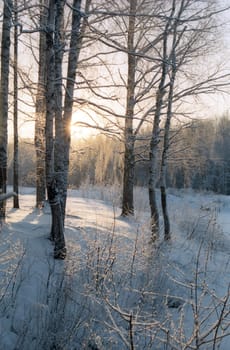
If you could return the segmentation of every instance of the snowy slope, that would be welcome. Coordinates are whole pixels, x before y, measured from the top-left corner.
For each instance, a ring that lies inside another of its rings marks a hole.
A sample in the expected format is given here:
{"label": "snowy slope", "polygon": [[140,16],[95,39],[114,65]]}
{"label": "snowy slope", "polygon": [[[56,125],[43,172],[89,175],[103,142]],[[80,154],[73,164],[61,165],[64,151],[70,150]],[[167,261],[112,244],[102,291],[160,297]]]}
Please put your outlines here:
{"label": "snowy slope", "polygon": [[35,198],[35,189],[23,189],[20,199],[21,209],[15,211],[8,202],[7,222],[1,233],[0,260],[0,350],[81,349],[212,349],[230,350],[229,286],[230,266],[229,256],[230,250],[230,197],[209,194],[203,195],[188,191],[169,191],[169,207],[172,225],[172,240],[168,244],[162,240],[156,245],[152,245],[149,231],[148,200],[146,190],[136,188],[136,214],[134,218],[123,219],[119,217],[120,211],[118,193],[118,189],[99,189],[91,188],[70,191],[67,205],[66,236],[68,255],[65,261],[54,260],[52,256],[53,247],[48,239],[50,226],[50,214],[48,205],[41,211],[34,208]]}

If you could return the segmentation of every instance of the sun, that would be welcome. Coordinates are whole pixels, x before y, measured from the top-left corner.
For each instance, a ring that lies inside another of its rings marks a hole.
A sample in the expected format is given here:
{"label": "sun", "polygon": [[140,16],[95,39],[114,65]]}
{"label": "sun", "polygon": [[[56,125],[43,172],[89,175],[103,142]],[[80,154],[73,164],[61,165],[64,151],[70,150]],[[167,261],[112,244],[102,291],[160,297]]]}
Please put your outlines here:
{"label": "sun", "polygon": [[96,117],[95,112],[82,109],[79,109],[72,114],[71,129],[71,138],[75,140],[86,139],[92,136],[97,134],[98,132],[96,128]]}

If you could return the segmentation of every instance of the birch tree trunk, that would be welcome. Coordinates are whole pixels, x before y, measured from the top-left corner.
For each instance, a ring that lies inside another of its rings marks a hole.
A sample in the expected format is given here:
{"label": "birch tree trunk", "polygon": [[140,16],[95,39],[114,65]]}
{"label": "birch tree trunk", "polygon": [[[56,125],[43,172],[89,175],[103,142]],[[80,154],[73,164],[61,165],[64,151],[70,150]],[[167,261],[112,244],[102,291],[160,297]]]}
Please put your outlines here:
{"label": "birch tree trunk", "polygon": [[161,203],[164,225],[164,239],[168,241],[171,237],[170,228],[170,221],[167,206],[167,200],[166,183],[167,161],[167,157],[169,146],[169,136],[172,114],[172,104],[173,92],[175,77],[174,73],[171,78],[170,84],[170,88],[168,96],[168,104],[167,113],[164,130],[164,136],[163,147],[161,163],[160,180]]}
{"label": "birch tree trunk", "polygon": [[[55,13],[55,0],[49,0],[48,16],[46,32],[46,67],[47,71],[46,82],[46,123],[45,127],[46,133],[46,150],[45,155],[46,175],[46,179],[47,193],[49,202],[54,199],[52,195],[51,195],[53,187],[52,183],[54,174],[53,154],[54,134],[53,136],[54,113],[54,85],[55,75],[54,52],[54,33],[55,27],[54,23]],[[50,239],[54,242],[54,218],[53,207],[51,204],[52,223],[50,235]]]}
{"label": "birch tree trunk", "polygon": [[41,30],[39,36],[39,51],[38,84],[36,100],[36,108],[35,131],[35,138],[36,160],[36,207],[41,208],[45,200],[46,196],[46,186],[45,159],[45,128],[46,106],[45,85],[46,87],[46,38],[45,29],[47,25],[47,14],[48,0],[40,0],[41,9],[40,10],[40,26]]}
{"label": "birch tree trunk", "polygon": [[53,210],[54,249],[54,257],[58,259],[64,259],[66,256],[66,249],[64,233],[64,220],[65,216],[63,200],[63,194],[65,193],[64,176],[64,145],[63,130],[62,107],[62,68],[64,48],[65,45],[63,37],[64,11],[65,0],[57,0],[56,3],[55,29],[54,36],[55,75],[54,92],[54,102],[55,124],[54,162],[54,175],[51,186],[50,199],[50,203]]}
{"label": "birch tree trunk", "polygon": [[[69,158],[70,142],[70,127],[72,112],[75,82],[77,65],[82,42],[82,37],[84,30],[84,24],[80,33],[81,20],[82,16],[81,11],[81,0],[74,0],[72,11],[72,23],[70,44],[68,62],[66,91],[64,105],[64,115],[62,106],[63,92],[62,69],[64,48],[63,29],[64,9],[65,1],[61,0],[54,2],[50,0],[50,15],[49,22],[54,29],[48,39],[47,43],[48,45],[47,50],[48,54],[47,67],[49,75],[47,73],[47,100],[46,139],[47,150],[46,151],[46,163],[47,190],[52,212],[52,221],[51,240],[53,240],[55,245],[54,252],[54,258],[64,259],[66,255],[66,250],[64,232],[65,213],[68,183]],[[55,115],[55,146],[51,141],[51,137],[53,141],[53,123]],[[91,1],[87,0],[86,5],[88,7]]]}
{"label": "birch tree trunk", "polygon": [[[86,18],[85,20],[84,18],[81,26],[81,22],[82,16],[81,11],[81,0],[73,0],[72,24],[68,61],[67,80],[64,103],[63,130],[64,128],[64,157],[63,161],[64,169],[64,174],[63,207],[64,218],[65,216],[65,210],[66,204],[68,183],[69,161],[70,148],[71,136],[71,132],[70,128],[72,116],[73,106],[74,93],[76,74],[80,52],[82,46],[82,42],[85,31],[87,24]],[[88,12],[92,0],[87,0],[85,6],[85,12]]]}
{"label": "birch tree trunk", "polygon": [[175,6],[173,6],[169,17],[166,22],[163,37],[163,46],[162,61],[161,74],[159,86],[157,91],[156,100],[156,107],[155,111],[153,127],[152,132],[150,143],[149,162],[149,200],[151,215],[151,229],[153,242],[154,241],[159,238],[160,230],[159,218],[159,214],[156,195],[156,186],[158,175],[158,169],[160,133],[160,125],[161,117],[164,101],[164,96],[166,92],[166,82],[168,69],[167,50],[169,29],[170,27],[171,21],[175,11]]}
{"label": "birch tree trunk", "polygon": [[53,133],[54,125],[54,119],[56,124],[57,98],[57,94],[55,93],[56,85],[56,65],[57,63],[55,55],[58,48],[55,47],[57,40],[55,32],[59,23],[59,19],[57,19],[58,7],[57,1],[53,0],[50,0],[49,4],[47,28],[46,29],[46,41],[47,47],[46,66],[47,70],[46,79],[46,182],[48,199],[51,207],[52,225],[50,235],[51,241],[54,241],[54,258],[64,259],[66,255],[64,232],[62,213],[60,194],[58,190],[57,181],[55,177],[54,164],[54,137]]}
{"label": "birch tree trunk", "polygon": [[[7,126],[8,116],[8,101],[9,79],[9,73],[10,51],[10,36],[12,13],[12,0],[7,0],[9,1],[4,1],[3,18],[2,32],[1,53],[1,69],[0,92],[0,195],[6,193],[7,181],[7,140],[8,130]],[[0,201],[0,222],[5,222],[5,201]]]}
{"label": "birch tree trunk", "polygon": [[124,137],[125,141],[124,162],[123,186],[122,207],[122,216],[133,215],[134,213],[134,201],[133,197],[134,179],[134,167],[135,161],[134,150],[135,138],[133,134],[133,124],[135,101],[135,74],[136,62],[134,42],[135,32],[135,20],[136,16],[137,0],[131,0],[130,3],[130,12],[128,28],[128,73],[127,90],[126,109],[125,126]]}
{"label": "birch tree trunk", "polygon": [[[160,182],[161,200],[161,204],[163,216],[164,226],[164,239],[168,241],[171,237],[170,226],[170,222],[167,205],[166,177],[167,167],[167,160],[168,152],[170,145],[170,141],[169,137],[172,117],[173,115],[173,106],[174,88],[176,76],[180,63],[180,59],[177,63],[176,55],[177,47],[183,37],[186,27],[178,29],[178,25],[180,24],[180,19],[184,10],[185,3],[184,0],[181,0],[179,8],[177,12],[172,20],[171,37],[171,47],[167,58],[167,51],[165,56],[163,56],[163,60],[168,61],[168,65],[170,68],[170,72],[168,72],[169,80],[169,90],[167,100],[167,109],[164,130],[163,148],[161,160]],[[172,7],[173,13],[175,13],[176,4],[176,0],[173,0]]]}
{"label": "birch tree trunk", "polygon": [[15,26],[14,29],[14,141],[13,170],[13,191],[18,195],[13,197],[13,207],[15,208],[19,208],[19,195],[18,197],[19,189],[19,174],[18,153],[18,119],[18,25],[17,27],[18,19],[17,13],[18,1],[14,0],[14,10],[15,8],[14,17]]}
{"label": "birch tree trunk", "polygon": [[[70,128],[72,114],[75,83],[77,66],[82,43],[83,36],[86,24],[86,21],[83,22],[83,26],[81,28],[81,21],[82,17],[81,10],[81,0],[73,0],[72,16],[71,37],[69,50],[67,74],[67,80],[64,104],[64,113],[62,116],[62,56],[64,48],[63,40],[61,35],[62,31],[64,8],[65,1],[60,1],[57,7],[57,15],[55,35],[56,34],[55,47],[59,48],[55,55],[56,61],[55,67],[56,75],[56,81],[55,92],[56,96],[55,100],[56,108],[55,128],[56,132],[55,139],[54,165],[55,169],[55,177],[57,182],[57,186],[60,198],[61,216],[59,212],[59,218],[62,217],[62,232],[60,231],[58,236],[58,240],[55,240],[55,258],[66,253],[64,242],[64,225],[65,217],[68,182],[69,160],[70,143],[71,139]],[[86,1],[86,9],[90,6],[91,0]]]}
{"label": "birch tree trunk", "polygon": [[156,194],[156,185],[158,174],[158,155],[159,151],[158,149],[158,145],[160,141],[160,130],[161,112],[163,104],[163,99],[165,91],[166,69],[167,67],[164,61],[162,64],[162,73],[156,99],[156,111],[155,111],[153,127],[151,136],[149,158],[149,200],[151,215],[151,225],[152,239],[155,241],[159,236],[159,215]]}
{"label": "birch tree trunk", "polygon": [[171,50],[168,58],[163,56],[164,61],[168,59],[168,64],[170,65],[171,71],[169,74],[169,90],[167,100],[167,106],[166,119],[164,129],[163,149],[162,154],[161,160],[160,181],[161,203],[164,225],[164,239],[168,241],[171,237],[170,226],[170,222],[167,205],[166,179],[167,165],[167,159],[168,151],[170,146],[169,137],[171,122],[172,117],[173,113],[172,109],[173,105],[174,87],[177,70],[176,59],[176,48],[180,41],[180,36],[181,38],[183,34],[183,30],[179,35],[179,39],[177,40],[178,33],[177,32],[177,24],[181,15],[183,8],[183,2],[182,0],[180,10],[176,17],[173,21],[172,32],[172,39]]}

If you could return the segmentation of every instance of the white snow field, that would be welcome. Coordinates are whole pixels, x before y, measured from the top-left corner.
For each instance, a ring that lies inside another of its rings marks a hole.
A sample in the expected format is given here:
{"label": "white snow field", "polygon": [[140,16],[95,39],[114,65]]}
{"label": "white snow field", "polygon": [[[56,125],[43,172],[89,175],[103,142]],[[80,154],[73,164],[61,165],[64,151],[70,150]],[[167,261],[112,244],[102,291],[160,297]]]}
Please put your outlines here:
{"label": "white snow field", "polygon": [[0,234],[1,239],[0,250],[0,350],[76,350],[87,349],[110,350],[133,349],[137,350],[150,349],[170,350],[175,349],[230,350],[230,305],[229,301],[230,263],[230,197],[211,194],[201,194],[190,191],[181,191],[169,190],[169,209],[172,227],[172,240],[164,243],[163,236],[156,245],[151,242],[149,227],[149,215],[147,189],[138,188],[135,191],[136,212],[134,218],[120,218],[119,198],[120,188],[93,188],[89,186],[79,190],[70,190],[67,205],[66,230],[67,258],[63,261],[53,259],[53,245],[48,239],[51,219],[48,204],[41,210],[35,209],[35,188],[22,188],[20,198],[20,210],[11,209],[12,203],[8,199],[7,221]]}

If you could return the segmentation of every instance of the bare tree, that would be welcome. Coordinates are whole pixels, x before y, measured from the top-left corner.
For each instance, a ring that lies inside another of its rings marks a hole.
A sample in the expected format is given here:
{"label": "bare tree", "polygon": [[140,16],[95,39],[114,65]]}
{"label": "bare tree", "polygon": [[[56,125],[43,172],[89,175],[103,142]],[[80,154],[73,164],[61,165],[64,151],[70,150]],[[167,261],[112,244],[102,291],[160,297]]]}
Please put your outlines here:
{"label": "bare tree", "polygon": [[[8,118],[8,109],[9,75],[10,53],[10,46],[11,42],[10,37],[12,14],[13,5],[11,0],[4,0],[3,19],[2,33],[1,54],[1,69],[0,92],[0,194],[6,193],[7,181],[7,140],[8,130],[7,126]],[[5,202],[1,200],[0,205],[0,221],[5,221]]]}
{"label": "bare tree", "polygon": [[[46,140],[45,165],[46,165],[46,180],[47,192],[49,203],[55,197],[56,193],[55,192],[52,197],[51,186],[53,178],[54,169],[53,160],[53,148],[54,136],[53,132],[54,112],[54,83],[55,77],[54,54],[54,45],[53,38],[55,27],[54,19],[55,9],[55,1],[51,0],[49,2],[47,23],[46,38],[46,70],[47,74],[46,85],[46,123],[45,127],[46,133],[45,132]],[[52,224],[50,236],[51,240],[54,240],[54,218],[53,207],[51,204],[52,218]]]}
{"label": "bare tree", "polygon": [[[164,52],[163,60],[170,66],[170,71],[168,72],[169,80],[168,84],[169,88],[167,99],[167,105],[166,118],[164,128],[164,134],[162,155],[161,159],[160,180],[161,202],[164,224],[164,236],[165,240],[170,239],[170,223],[169,216],[167,208],[166,189],[166,179],[167,159],[167,155],[170,144],[169,135],[172,116],[173,115],[172,111],[173,99],[174,87],[176,76],[177,70],[178,70],[176,58],[176,49],[180,42],[180,40],[183,35],[183,30],[178,33],[178,24],[180,20],[183,10],[183,2],[181,2],[181,6],[172,24],[172,30],[171,48],[167,54],[168,47],[166,42],[166,49]],[[172,7],[172,15],[175,13],[176,5],[174,0]],[[168,32],[164,34],[168,36]]]}
{"label": "bare tree", "polygon": [[[49,14],[48,25],[50,30],[47,34],[47,91],[46,140],[46,175],[48,196],[52,211],[52,219],[51,240],[55,242],[54,257],[64,259],[66,255],[64,228],[66,201],[67,196],[69,161],[70,139],[70,127],[72,112],[76,70],[81,46],[83,33],[80,28],[84,31],[84,26],[81,27],[82,21],[81,0],[74,0],[72,7],[71,5],[72,15],[71,34],[68,61],[66,90],[64,108],[62,104],[63,98],[63,57],[65,45],[64,30],[63,25],[65,5],[65,1],[58,1],[55,3],[51,0],[49,4]],[[55,119],[55,143],[53,144],[54,135],[53,134],[53,122]],[[90,5],[90,1],[86,1],[86,7]]]}
{"label": "bare tree", "polygon": [[150,144],[149,161],[149,199],[151,214],[151,226],[152,236],[154,240],[159,237],[159,217],[157,201],[156,196],[156,188],[158,165],[158,147],[160,139],[160,126],[162,111],[164,104],[165,87],[167,76],[167,71],[168,65],[165,59],[167,55],[168,35],[171,23],[171,19],[173,16],[175,11],[175,7],[172,7],[164,28],[162,44],[163,57],[162,61],[161,74],[160,80],[156,95],[156,103],[153,126]]}
{"label": "bare tree", "polygon": [[19,189],[19,171],[18,156],[19,149],[18,134],[18,18],[17,13],[18,1],[14,0],[14,66],[13,64],[14,72],[14,154],[13,183],[13,189],[17,196],[14,196],[13,201],[13,207],[15,208],[19,208],[19,195],[18,197]]}
{"label": "bare tree", "polygon": [[[133,190],[134,186],[134,174],[135,164],[139,157],[135,149],[135,144],[141,129],[145,122],[153,112],[154,105],[151,100],[151,93],[154,94],[158,80],[157,73],[159,69],[159,59],[153,60],[155,47],[161,40],[161,31],[159,37],[155,27],[158,20],[159,4],[147,0],[143,1],[132,1],[124,2],[118,0],[107,2],[101,7],[96,7],[88,14],[98,16],[98,20],[94,23],[90,24],[91,34],[101,45],[93,58],[105,66],[100,70],[107,72],[105,85],[100,85],[99,81],[102,81],[101,73],[97,80],[98,86],[91,85],[90,90],[98,102],[93,103],[89,100],[89,104],[96,106],[96,110],[100,112],[106,121],[106,127],[104,131],[114,132],[116,136],[120,133],[124,147],[123,170],[122,211],[121,215],[125,216],[134,214]],[[112,107],[108,107],[108,89],[113,91],[112,96],[110,99]],[[124,63],[118,66],[122,58]],[[122,105],[122,112],[116,111],[120,109]],[[124,74],[124,67],[127,69]],[[118,103],[116,107],[116,100]]]}
{"label": "bare tree", "polygon": [[35,143],[37,163],[36,164],[36,207],[40,208],[43,204],[46,197],[45,169],[45,125],[46,103],[45,89],[46,81],[46,37],[45,30],[47,19],[47,10],[48,0],[40,0],[40,25],[39,42],[38,83],[37,93],[36,100],[36,109],[35,132]]}
{"label": "bare tree", "polygon": [[[76,82],[76,74],[78,66],[79,57],[82,46],[84,34],[87,26],[87,19],[85,18],[82,19],[81,6],[81,0],[74,0],[73,2],[72,21],[71,34],[69,50],[68,59],[67,80],[64,101],[63,126],[64,152],[64,156],[63,160],[64,170],[63,176],[64,182],[63,205],[63,211],[65,217],[65,212],[67,193],[68,183],[69,165],[70,153],[71,131],[70,127],[71,123],[74,101],[74,93]],[[86,0],[85,5],[85,12],[88,11],[92,0]]]}
{"label": "bare tree", "polygon": [[[52,214],[52,224],[50,237],[55,243],[58,242],[59,258],[65,258],[66,252],[64,234],[64,230],[60,198],[56,185],[56,180],[54,176],[54,141],[53,126],[56,110],[55,106],[57,95],[55,95],[55,45],[55,30],[57,30],[56,23],[56,1],[50,0],[46,34],[47,48],[47,60],[46,64],[47,68],[46,103],[46,180],[47,192]],[[57,251],[56,245],[54,250]],[[59,51],[60,47],[58,47]]]}
{"label": "bare tree", "polygon": [[136,12],[137,8],[137,2],[138,1],[134,0],[130,2],[130,6],[129,13],[130,13],[128,25],[128,42],[127,46],[128,64],[128,73],[127,90],[126,113],[124,132],[125,145],[124,158],[123,190],[122,207],[122,215],[124,216],[134,213],[133,192],[134,180],[134,146],[133,125],[135,100],[135,77],[136,61],[134,44]]}
{"label": "bare tree", "polygon": [[[217,71],[200,76],[193,70],[191,82],[190,81],[189,67],[200,57],[208,53],[211,47],[212,38],[208,35],[216,30],[217,26],[214,19],[218,12],[226,10],[225,8],[215,11],[208,0],[204,2],[197,1],[197,3],[187,0],[173,0],[169,2],[168,16],[162,16],[164,27],[160,60],[162,61],[161,70],[161,76],[156,98],[156,104],[150,149],[149,186],[149,197],[151,212],[151,225],[153,238],[156,239],[159,235],[159,216],[156,195],[156,185],[158,178],[160,160],[161,158],[160,176],[161,200],[164,224],[164,233],[165,239],[170,239],[170,224],[167,209],[166,184],[166,173],[168,152],[170,144],[169,139],[171,123],[173,115],[173,105],[179,106],[179,102],[182,98],[194,96],[204,93],[211,93],[220,87],[227,86],[227,75]],[[159,147],[161,127],[161,121],[165,116],[165,122],[163,136],[162,155]],[[184,89],[180,87],[181,76],[186,80],[188,86]],[[197,80],[194,85],[194,75]],[[196,13],[199,9],[199,15]]]}

